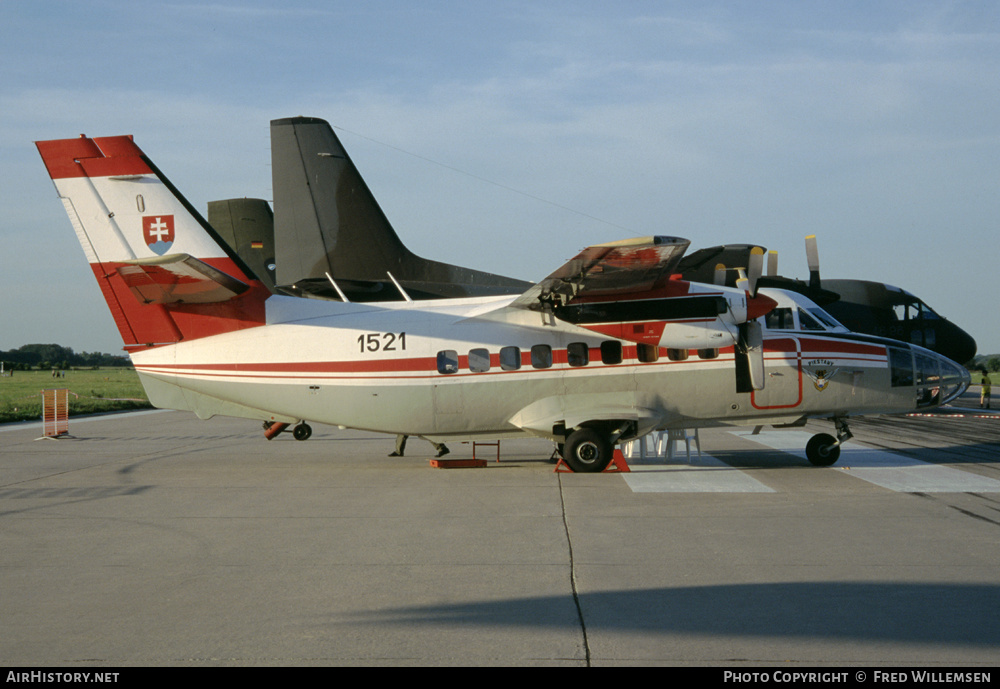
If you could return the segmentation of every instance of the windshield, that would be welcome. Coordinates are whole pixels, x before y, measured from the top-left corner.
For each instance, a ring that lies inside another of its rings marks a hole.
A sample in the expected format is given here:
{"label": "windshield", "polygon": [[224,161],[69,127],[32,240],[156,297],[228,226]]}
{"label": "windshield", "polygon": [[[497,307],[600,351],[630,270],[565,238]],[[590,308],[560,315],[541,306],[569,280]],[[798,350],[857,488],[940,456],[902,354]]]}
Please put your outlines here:
{"label": "windshield", "polygon": [[822,323],[829,329],[837,329],[845,327],[830,314],[821,308],[817,307],[807,309],[809,313]]}
{"label": "windshield", "polygon": [[939,315],[923,302],[915,298],[911,300],[901,303],[894,304],[892,308],[897,320],[902,321],[921,319],[940,319]]}
{"label": "windshield", "polygon": [[804,310],[800,308],[798,311],[800,329],[807,331],[820,331],[825,330],[823,325]]}
{"label": "windshield", "polygon": [[800,307],[796,309],[783,307],[774,309],[765,316],[765,327],[769,330],[831,331],[835,331],[844,328],[839,322],[828,313],[818,307],[805,309]]}

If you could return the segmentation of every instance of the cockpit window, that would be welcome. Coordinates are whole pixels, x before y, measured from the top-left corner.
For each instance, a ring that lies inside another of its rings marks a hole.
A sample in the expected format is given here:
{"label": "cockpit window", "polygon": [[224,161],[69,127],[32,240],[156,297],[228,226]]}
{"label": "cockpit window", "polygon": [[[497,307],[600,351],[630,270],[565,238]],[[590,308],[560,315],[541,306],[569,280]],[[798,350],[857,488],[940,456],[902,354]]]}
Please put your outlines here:
{"label": "cockpit window", "polygon": [[820,308],[816,307],[817,308],[809,308],[808,312],[824,325],[828,329],[837,329],[845,326],[843,326],[827,312]]}
{"label": "cockpit window", "polygon": [[800,329],[804,331],[821,331],[825,330],[822,324],[810,315],[804,309],[799,308],[798,311]]}
{"label": "cockpit window", "polygon": [[941,317],[923,302],[918,302],[920,307],[920,317],[924,319],[938,319]]}
{"label": "cockpit window", "polygon": [[764,325],[767,330],[796,330],[809,332],[842,331],[847,329],[824,309],[810,302],[797,305],[774,308],[764,316]]}
{"label": "cockpit window", "polygon": [[919,300],[916,299],[903,303],[894,304],[892,308],[897,321],[903,321],[921,319],[938,319],[941,317],[924,303]]}
{"label": "cockpit window", "polygon": [[775,308],[766,315],[765,320],[766,328],[770,330],[789,330],[794,329],[793,317],[791,308]]}

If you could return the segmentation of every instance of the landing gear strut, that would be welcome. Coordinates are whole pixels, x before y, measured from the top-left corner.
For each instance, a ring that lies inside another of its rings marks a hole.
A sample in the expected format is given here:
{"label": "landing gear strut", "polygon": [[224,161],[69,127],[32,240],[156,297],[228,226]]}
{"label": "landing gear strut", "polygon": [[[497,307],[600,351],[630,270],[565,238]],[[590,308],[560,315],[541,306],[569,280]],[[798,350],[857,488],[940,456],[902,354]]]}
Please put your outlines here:
{"label": "landing gear strut", "polygon": [[809,462],[815,466],[832,466],[839,458],[841,445],[853,436],[848,426],[846,419],[842,417],[835,417],[833,420],[836,426],[837,438],[827,434],[817,434],[810,439],[806,447],[806,455]]}

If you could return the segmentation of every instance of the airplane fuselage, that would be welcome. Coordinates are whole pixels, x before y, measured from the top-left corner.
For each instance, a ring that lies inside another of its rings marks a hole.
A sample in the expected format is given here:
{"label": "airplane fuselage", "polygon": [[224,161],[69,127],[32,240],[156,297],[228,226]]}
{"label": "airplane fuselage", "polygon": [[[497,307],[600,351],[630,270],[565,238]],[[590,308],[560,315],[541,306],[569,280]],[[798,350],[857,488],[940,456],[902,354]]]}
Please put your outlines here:
{"label": "airplane fuselage", "polygon": [[[874,339],[799,332],[770,332],[765,335],[765,390],[736,393],[733,347],[710,350],[680,350],[630,345],[536,313],[498,308],[511,297],[448,300],[384,305],[341,303],[276,296],[267,300],[267,325],[134,352],[131,356],[155,406],[193,410],[205,417],[217,414],[310,421],[374,431],[438,437],[527,434],[557,438],[561,429],[604,418],[634,420],[637,432],[669,427],[793,422],[803,417],[902,412],[916,407],[918,379],[910,363],[909,378],[894,386],[888,344]],[[911,351],[895,342],[897,351]]]}

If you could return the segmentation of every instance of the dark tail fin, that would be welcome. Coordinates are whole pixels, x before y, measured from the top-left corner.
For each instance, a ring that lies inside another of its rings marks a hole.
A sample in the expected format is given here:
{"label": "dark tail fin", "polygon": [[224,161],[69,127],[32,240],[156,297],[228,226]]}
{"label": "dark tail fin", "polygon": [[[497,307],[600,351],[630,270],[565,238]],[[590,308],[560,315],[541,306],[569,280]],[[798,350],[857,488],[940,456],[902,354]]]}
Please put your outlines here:
{"label": "dark tail fin", "polygon": [[399,294],[389,277],[388,272],[415,298],[432,298],[521,293],[530,285],[526,282],[429,260],[416,256],[403,245],[329,124],[322,119],[298,117],[271,121],[271,132],[274,209],[276,282],[284,289],[293,284],[331,288],[326,273],[333,277],[352,300],[399,299]]}
{"label": "dark tail fin", "polygon": [[273,214],[267,201],[260,199],[239,198],[208,202],[208,222],[271,291],[275,291],[275,256]]}

